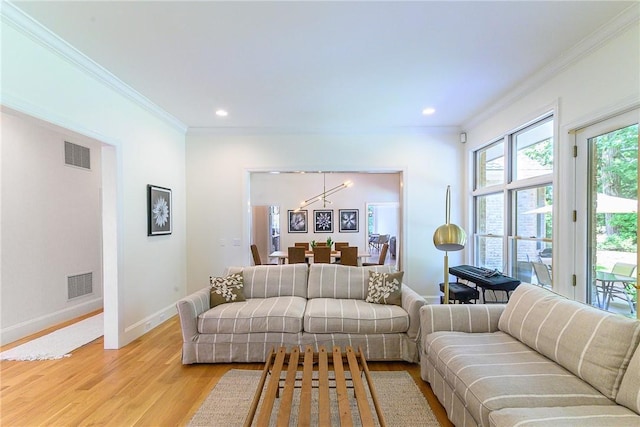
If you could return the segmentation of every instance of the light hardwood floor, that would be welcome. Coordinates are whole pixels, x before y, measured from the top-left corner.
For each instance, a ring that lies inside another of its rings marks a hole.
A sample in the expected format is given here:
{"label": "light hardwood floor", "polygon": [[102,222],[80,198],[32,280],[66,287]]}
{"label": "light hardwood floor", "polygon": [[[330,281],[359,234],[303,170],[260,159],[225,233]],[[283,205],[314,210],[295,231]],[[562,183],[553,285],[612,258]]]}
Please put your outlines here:
{"label": "light hardwood floor", "polygon": [[[102,337],[73,352],[72,357],[51,361],[26,362],[0,361],[0,426],[6,426],[157,426],[185,426],[217,382],[230,369],[262,369],[263,364],[217,364],[181,365],[181,335],[178,317],[174,316],[147,334],[119,350],[104,350]],[[373,362],[369,364],[370,370],[405,370],[412,375],[442,426],[452,426],[427,383],[420,379],[420,365],[400,362]],[[5,350],[28,340],[24,339],[1,348]],[[53,328],[28,338],[30,339],[51,332]]]}

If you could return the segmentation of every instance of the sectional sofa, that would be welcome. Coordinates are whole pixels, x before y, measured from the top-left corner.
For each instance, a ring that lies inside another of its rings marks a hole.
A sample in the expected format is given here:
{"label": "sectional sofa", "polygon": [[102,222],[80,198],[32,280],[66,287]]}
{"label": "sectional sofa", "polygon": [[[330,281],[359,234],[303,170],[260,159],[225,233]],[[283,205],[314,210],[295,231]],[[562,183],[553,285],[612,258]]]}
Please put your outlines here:
{"label": "sectional sofa", "polygon": [[223,278],[241,274],[243,301],[226,302],[212,307],[211,288],[207,286],[177,302],[183,337],[182,363],[264,362],[271,347],[313,346],[361,346],[368,360],[401,360],[418,363],[419,311],[426,301],[401,281],[395,294],[398,298],[394,304],[366,302],[371,283],[370,273],[396,273],[393,266],[352,267],[333,264],[290,264],[273,266],[230,267]]}
{"label": "sectional sofa", "polygon": [[449,418],[457,426],[640,426],[640,322],[607,312],[570,300],[538,286],[522,284],[514,291],[507,305],[426,305],[421,308],[421,375],[430,385],[447,412]]}

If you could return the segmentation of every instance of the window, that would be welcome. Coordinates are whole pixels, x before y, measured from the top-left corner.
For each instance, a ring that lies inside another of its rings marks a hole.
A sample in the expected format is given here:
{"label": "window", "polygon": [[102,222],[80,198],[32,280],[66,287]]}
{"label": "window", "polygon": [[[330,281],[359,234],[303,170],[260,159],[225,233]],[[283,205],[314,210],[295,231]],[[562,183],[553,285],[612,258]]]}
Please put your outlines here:
{"label": "window", "polygon": [[474,261],[477,266],[500,270],[523,281],[548,286],[547,276],[539,279],[534,267],[544,266],[550,273],[552,264],[552,242],[553,220],[552,214],[553,188],[553,117],[549,115],[533,123],[506,135],[474,152],[475,165],[474,205]]}
{"label": "window", "polygon": [[480,189],[494,185],[502,184],[504,181],[504,144],[500,141],[487,146],[489,147],[481,149],[476,152],[476,167],[477,175],[476,184]]}

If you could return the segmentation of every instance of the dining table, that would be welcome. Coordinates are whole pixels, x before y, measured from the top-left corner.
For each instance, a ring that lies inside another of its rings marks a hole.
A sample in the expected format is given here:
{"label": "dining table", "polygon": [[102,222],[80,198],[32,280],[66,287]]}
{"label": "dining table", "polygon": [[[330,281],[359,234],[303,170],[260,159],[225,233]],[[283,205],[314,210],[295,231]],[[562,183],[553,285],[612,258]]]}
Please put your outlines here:
{"label": "dining table", "polygon": [[[607,311],[611,300],[613,288],[616,283],[620,283],[624,286],[631,284],[635,285],[637,281],[636,277],[622,275],[603,271],[596,271],[596,281],[601,283],[601,286],[603,290],[603,295],[602,308]],[[596,291],[596,297],[598,297],[597,289]]]}
{"label": "dining table", "polygon": [[[288,257],[288,251],[275,251],[269,254],[269,258],[278,258],[278,264],[285,264]],[[357,256],[359,265],[363,263],[363,259],[368,258],[372,255],[367,252],[361,252],[359,251]],[[305,251],[305,256],[309,262],[312,260],[314,255],[312,250]],[[332,259],[339,258],[341,254],[340,251],[331,250],[331,255]]]}

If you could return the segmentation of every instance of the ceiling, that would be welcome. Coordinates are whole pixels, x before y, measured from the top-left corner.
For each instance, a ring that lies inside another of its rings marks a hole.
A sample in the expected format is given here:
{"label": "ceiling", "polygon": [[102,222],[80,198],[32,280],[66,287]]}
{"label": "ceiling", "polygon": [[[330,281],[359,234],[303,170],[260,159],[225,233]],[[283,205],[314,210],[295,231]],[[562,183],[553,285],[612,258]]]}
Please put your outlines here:
{"label": "ceiling", "polygon": [[[97,63],[190,128],[309,130],[369,130],[460,126],[483,111],[523,81],[570,51],[574,46],[636,2],[597,1],[407,2],[333,2],[103,1],[13,1],[15,5]],[[216,109],[228,110],[228,117],[215,116]],[[427,117],[421,113],[428,106],[437,110]]]}

